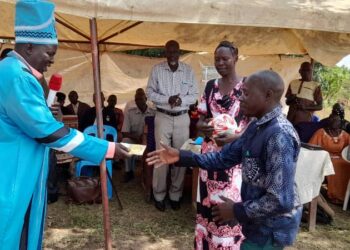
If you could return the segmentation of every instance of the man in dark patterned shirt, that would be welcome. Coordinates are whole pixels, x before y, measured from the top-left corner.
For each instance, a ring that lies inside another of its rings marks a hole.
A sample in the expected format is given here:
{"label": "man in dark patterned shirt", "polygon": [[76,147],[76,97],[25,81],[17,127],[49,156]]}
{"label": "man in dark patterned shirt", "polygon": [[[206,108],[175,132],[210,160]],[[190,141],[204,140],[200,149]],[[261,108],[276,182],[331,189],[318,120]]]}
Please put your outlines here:
{"label": "man in dark patterned shirt", "polygon": [[177,162],[182,166],[197,166],[209,170],[224,170],[242,162],[242,186],[241,190],[242,202],[236,203],[222,196],[223,202],[214,207],[212,212],[215,221],[221,224],[233,219],[237,220],[241,224],[246,238],[241,249],[281,249],[285,246],[293,244],[299,227],[302,209],[299,200],[296,189],[295,179],[296,163],[300,147],[299,139],[292,125],[281,112],[280,100],[284,90],[283,81],[279,75],[272,71],[262,71],[249,76],[242,89],[241,104],[241,111],[247,116],[257,118],[248,127],[242,136],[235,141],[223,147],[221,152],[198,155],[188,151],[181,151],[165,146],[160,150],[149,153],[148,164],[169,164]]}

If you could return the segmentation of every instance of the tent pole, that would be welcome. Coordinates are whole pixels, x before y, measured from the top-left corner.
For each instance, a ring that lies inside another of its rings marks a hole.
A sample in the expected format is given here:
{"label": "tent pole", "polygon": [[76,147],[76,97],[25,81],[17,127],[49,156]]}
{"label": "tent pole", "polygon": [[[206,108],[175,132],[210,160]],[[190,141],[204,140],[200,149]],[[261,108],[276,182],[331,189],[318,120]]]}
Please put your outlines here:
{"label": "tent pole", "polygon": [[[94,80],[94,91],[96,98],[95,102],[96,108],[96,116],[97,120],[98,134],[99,138],[103,138],[103,124],[102,115],[101,90],[101,83],[99,73],[99,54],[97,30],[97,24],[95,18],[91,18],[90,21],[91,48],[92,54],[93,78]],[[104,229],[105,247],[106,250],[112,250],[111,227],[109,211],[108,203],[107,188],[106,162],[107,161],[103,160],[100,166],[100,175],[102,196],[103,214]]]}

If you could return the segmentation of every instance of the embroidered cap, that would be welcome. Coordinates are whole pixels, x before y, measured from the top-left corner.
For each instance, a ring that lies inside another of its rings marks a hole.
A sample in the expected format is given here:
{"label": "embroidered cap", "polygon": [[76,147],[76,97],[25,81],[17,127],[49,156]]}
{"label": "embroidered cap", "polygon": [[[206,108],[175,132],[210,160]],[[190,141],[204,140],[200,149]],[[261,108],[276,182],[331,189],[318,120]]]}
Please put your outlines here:
{"label": "embroidered cap", "polygon": [[27,43],[38,44],[57,45],[58,43],[55,25],[54,11],[55,5],[49,2],[37,0],[21,0],[16,3],[15,31],[15,43]]}

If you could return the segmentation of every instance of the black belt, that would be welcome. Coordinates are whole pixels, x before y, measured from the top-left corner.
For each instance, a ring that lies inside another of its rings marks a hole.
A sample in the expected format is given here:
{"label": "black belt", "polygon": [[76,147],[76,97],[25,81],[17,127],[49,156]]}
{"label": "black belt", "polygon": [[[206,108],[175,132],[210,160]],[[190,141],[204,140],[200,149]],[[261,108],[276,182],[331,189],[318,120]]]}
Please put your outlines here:
{"label": "black belt", "polygon": [[186,110],[184,110],[176,112],[172,112],[159,108],[157,108],[157,112],[158,111],[165,114],[172,116],[178,116],[184,114],[189,112]]}

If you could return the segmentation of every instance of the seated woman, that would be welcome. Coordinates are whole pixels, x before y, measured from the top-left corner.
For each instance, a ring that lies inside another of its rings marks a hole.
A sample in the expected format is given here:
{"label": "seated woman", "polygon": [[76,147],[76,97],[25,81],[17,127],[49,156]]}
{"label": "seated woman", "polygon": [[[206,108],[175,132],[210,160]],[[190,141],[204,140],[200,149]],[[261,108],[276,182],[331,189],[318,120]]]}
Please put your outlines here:
{"label": "seated woman", "polygon": [[316,131],[309,142],[311,144],[318,145],[330,153],[331,159],[334,167],[335,175],[327,176],[328,188],[327,194],[333,203],[341,204],[344,200],[347,184],[350,178],[350,164],[341,158],[341,153],[344,148],[349,145],[350,135],[341,129],[342,122],[342,118],[340,114],[336,113],[332,113],[329,117],[326,126]]}

